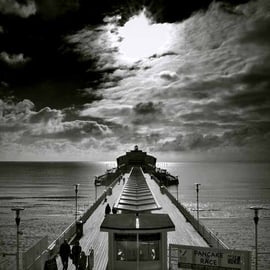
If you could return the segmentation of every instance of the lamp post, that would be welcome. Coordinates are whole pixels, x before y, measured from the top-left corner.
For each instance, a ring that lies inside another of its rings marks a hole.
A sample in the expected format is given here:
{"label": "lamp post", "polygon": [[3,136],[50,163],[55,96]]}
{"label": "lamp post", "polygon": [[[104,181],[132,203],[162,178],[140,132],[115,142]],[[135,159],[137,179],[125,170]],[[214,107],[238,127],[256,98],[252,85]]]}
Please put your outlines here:
{"label": "lamp post", "polygon": [[99,177],[95,176],[94,184],[95,190],[95,201],[97,201],[97,190],[98,178]]}
{"label": "lamp post", "polygon": [[196,190],[197,196],[197,220],[199,223],[199,188],[201,184],[197,183],[195,183]]}
{"label": "lamp post", "polygon": [[75,221],[77,221],[77,197],[79,184],[76,184],[74,185],[75,189]]}
{"label": "lamp post", "polygon": [[[178,195],[179,192],[178,188],[179,190],[179,182],[177,182],[176,189],[177,187],[177,201],[179,201],[179,195],[178,197],[179,193]],[[177,175],[177,180],[178,180],[178,176]]]}
{"label": "lamp post", "polygon": [[255,270],[259,269],[258,268],[258,243],[257,245],[258,239],[258,230],[257,226],[258,228],[259,215],[258,217],[259,210],[264,209],[263,207],[259,207],[253,206],[249,208],[252,210],[254,210],[254,216],[255,232]]}
{"label": "lamp post", "polygon": [[95,185],[95,201],[97,201],[97,185]]}
{"label": "lamp post", "polygon": [[20,265],[19,252],[19,236],[21,233],[19,229],[20,221],[20,211],[24,210],[24,208],[18,207],[17,208],[13,208],[10,210],[15,211],[16,217],[15,215],[15,220],[17,227],[17,244],[16,261],[16,269],[19,270]]}

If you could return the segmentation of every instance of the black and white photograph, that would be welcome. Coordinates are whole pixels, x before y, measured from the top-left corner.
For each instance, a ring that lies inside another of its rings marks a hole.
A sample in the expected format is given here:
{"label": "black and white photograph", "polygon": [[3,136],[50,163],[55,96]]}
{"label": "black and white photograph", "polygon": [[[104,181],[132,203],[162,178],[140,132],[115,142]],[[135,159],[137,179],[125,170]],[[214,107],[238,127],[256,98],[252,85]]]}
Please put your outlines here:
{"label": "black and white photograph", "polygon": [[36,0],[0,0],[0,270],[189,270],[193,269],[214,270],[270,270],[270,0],[264,0]]}

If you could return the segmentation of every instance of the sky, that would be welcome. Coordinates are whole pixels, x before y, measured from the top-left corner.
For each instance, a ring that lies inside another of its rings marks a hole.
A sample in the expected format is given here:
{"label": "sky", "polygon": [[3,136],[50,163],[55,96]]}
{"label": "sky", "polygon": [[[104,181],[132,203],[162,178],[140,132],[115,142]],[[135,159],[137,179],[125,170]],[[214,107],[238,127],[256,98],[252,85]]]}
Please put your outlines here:
{"label": "sky", "polygon": [[0,160],[5,161],[62,161],[89,161],[112,160],[137,146],[141,149],[157,157],[159,161],[270,161],[270,34],[270,0],[236,1],[154,0],[102,0],[98,1],[82,0],[0,0]]}

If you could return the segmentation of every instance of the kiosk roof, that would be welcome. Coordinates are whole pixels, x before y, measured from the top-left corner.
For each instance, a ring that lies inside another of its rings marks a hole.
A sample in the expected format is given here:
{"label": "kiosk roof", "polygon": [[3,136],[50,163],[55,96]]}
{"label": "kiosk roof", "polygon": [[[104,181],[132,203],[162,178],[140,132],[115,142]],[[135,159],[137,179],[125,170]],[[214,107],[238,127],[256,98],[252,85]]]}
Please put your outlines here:
{"label": "kiosk roof", "polygon": [[149,213],[151,214],[138,214],[140,215],[132,214],[111,214],[106,216],[101,225],[101,231],[111,231],[115,230],[119,231],[123,230],[124,231],[139,231],[137,230],[144,231],[172,231],[176,229],[171,219],[168,214],[155,214]]}

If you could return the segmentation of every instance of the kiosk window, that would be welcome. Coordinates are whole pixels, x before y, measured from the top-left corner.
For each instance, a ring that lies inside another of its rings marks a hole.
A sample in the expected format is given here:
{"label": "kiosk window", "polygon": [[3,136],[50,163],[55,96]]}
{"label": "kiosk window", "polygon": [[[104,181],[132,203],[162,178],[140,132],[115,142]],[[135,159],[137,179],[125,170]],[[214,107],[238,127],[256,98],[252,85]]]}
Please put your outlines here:
{"label": "kiosk window", "polygon": [[159,260],[159,250],[160,234],[143,234],[139,235],[139,241],[138,245],[139,249],[137,249],[137,238],[136,234],[115,234],[116,250],[116,259],[120,261],[137,261],[137,252],[139,252],[139,261],[148,261]]}

